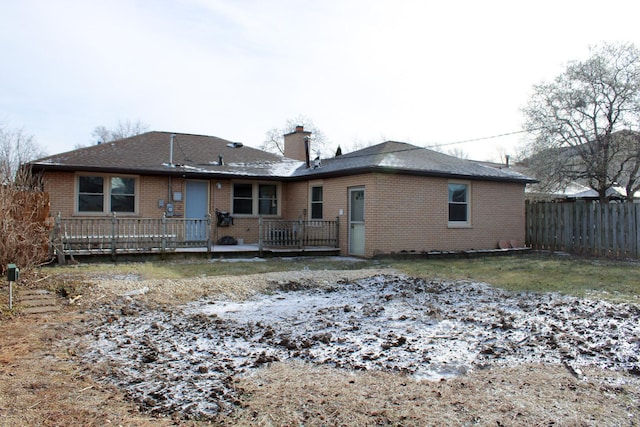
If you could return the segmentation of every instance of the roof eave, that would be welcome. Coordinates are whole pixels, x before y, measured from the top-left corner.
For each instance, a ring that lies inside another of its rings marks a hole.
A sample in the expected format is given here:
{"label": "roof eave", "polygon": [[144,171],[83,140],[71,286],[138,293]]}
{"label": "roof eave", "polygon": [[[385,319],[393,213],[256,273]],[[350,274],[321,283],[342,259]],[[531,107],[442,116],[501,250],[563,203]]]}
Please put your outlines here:
{"label": "roof eave", "polygon": [[162,169],[152,169],[146,170],[126,168],[119,168],[96,166],[60,165],[37,163],[31,163],[32,171],[83,172],[95,172],[115,174],[168,176],[176,176],[195,179],[252,179],[286,181],[293,182],[319,178],[329,178],[358,175],[369,173],[378,173],[433,177],[482,181],[507,182],[529,184],[539,182],[530,178],[488,176],[478,175],[459,174],[437,171],[423,171],[419,170],[373,166],[327,171],[323,171],[319,168],[310,173],[277,176],[266,174],[245,175],[226,172],[199,171],[185,170],[179,167]]}
{"label": "roof eave", "polygon": [[535,183],[539,181],[526,177],[521,178],[517,177],[506,177],[460,174],[437,171],[424,171],[412,169],[394,168],[379,166],[364,167],[341,170],[337,170],[324,172],[317,169],[315,173],[296,175],[291,176],[286,180],[295,181],[300,181],[312,178],[329,178],[356,175],[370,173],[382,173],[443,178],[472,180],[481,181],[508,182],[527,184]]}
{"label": "roof eave", "polygon": [[140,169],[109,167],[96,166],[64,165],[59,165],[36,163],[30,163],[32,172],[44,172],[48,171],[57,172],[71,172],[111,174],[136,175],[161,176],[167,176],[180,177],[188,179],[258,179],[268,181],[275,180],[282,181],[284,177],[265,174],[257,174],[253,175],[245,174],[236,174],[231,172],[201,171],[196,171],[182,168],[178,166],[171,168],[167,166],[165,169]]}

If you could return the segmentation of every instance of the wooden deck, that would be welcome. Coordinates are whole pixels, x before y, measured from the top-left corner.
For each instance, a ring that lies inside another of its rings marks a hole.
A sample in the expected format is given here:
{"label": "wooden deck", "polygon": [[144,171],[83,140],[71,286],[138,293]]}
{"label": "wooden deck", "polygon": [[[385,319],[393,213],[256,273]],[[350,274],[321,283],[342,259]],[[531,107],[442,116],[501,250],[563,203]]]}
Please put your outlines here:
{"label": "wooden deck", "polygon": [[65,218],[57,217],[51,239],[52,251],[57,255],[59,263],[64,263],[66,257],[109,256],[113,259],[127,255],[161,255],[198,253],[213,257],[266,256],[334,255],[339,253],[338,242],[338,221],[292,221],[255,219],[259,224],[260,238],[257,244],[215,245],[216,225],[208,219],[156,218],[119,218],[114,215],[106,218]]}

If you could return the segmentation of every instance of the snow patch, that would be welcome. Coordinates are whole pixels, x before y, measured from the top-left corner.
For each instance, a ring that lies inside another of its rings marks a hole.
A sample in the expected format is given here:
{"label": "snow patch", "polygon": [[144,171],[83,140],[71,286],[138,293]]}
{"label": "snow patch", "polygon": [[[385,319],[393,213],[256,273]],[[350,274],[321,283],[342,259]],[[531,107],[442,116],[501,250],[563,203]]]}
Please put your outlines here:
{"label": "snow patch", "polygon": [[405,373],[417,379],[436,380],[464,374],[474,369],[530,363],[561,363],[580,373],[579,366],[589,365],[635,373],[640,372],[640,309],[634,304],[615,304],[552,294],[509,293],[482,283],[430,281],[397,275],[378,276],[350,282],[346,281],[318,288],[305,282],[285,281],[276,284],[276,291],[242,302],[223,300],[200,300],[174,309],[152,310],[133,301],[121,309],[119,316],[110,311],[98,315],[106,321],[95,328],[91,347],[85,356],[90,363],[107,363],[113,370],[106,380],[125,388],[144,410],[164,415],[177,413],[184,418],[207,418],[232,405],[236,399],[230,379],[235,375],[246,374],[269,362],[295,359],[352,370],[380,370]]}

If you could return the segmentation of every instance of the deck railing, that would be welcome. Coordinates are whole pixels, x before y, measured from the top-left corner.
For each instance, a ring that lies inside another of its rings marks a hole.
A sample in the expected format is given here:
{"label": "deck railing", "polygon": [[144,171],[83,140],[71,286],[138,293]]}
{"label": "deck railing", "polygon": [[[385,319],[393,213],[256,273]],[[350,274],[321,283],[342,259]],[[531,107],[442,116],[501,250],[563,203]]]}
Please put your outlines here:
{"label": "deck railing", "polygon": [[68,218],[56,217],[52,238],[52,244],[55,249],[65,254],[75,254],[79,255],[100,254],[137,253],[174,251],[178,248],[201,247],[211,248],[211,218],[196,219],[174,218],[119,218],[115,214],[108,218]]}
{"label": "deck railing", "polygon": [[321,246],[328,247],[338,247],[339,241],[339,222],[337,217],[335,221],[323,220],[293,220],[265,219],[260,216],[259,223],[259,250],[261,251],[265,248],[292,248],[317,247]]}
{"label": "deck railing", "polygon": [[[51,238],[51,245],[59,253],[66,255],[110,254],[114,257],[118,254],[168,252],[183,248],[203,248],[207,251],[211,250],[213,242],[211,218],[197,219],[173,218],[135,218],[117,217],[114,213],[111,217],[89,218],[62,218],[59,214],[56,218]],[[307,247],[338,247],[338,217],[335,221],[319,220],[287,220],[265,219],[259,217],[259,250],[266,248],[278,248],[301,249]]]}

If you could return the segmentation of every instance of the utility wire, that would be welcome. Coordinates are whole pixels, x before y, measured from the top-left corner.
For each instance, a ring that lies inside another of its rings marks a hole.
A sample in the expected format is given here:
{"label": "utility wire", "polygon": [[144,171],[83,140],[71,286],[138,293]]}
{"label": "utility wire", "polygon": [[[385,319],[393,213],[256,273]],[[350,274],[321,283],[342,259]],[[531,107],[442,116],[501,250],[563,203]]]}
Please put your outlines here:
{"label": "utility wire", "polygon": [[[440,147],[460,144],[479,141],[493,139],[501,137],[513,135],[530,132],[532,130],[522,130],[518,131],[510,132],[497,135],[490,136],[471,139],[452,142],[448,143],[444,143],[429,145],[426,147],[431,148],[435,148]],[[539,130],[537,129],[531,129],[534,130]]]}
{"label": "utility wire", "polygon": [[[421,146],[414,146],[407,148],[402,148],[397,150],[393,150],[387,151],[383,153],[368,153],[353,155],[351,154],[361,150],[355,150],[357,151],[345,154],[343,155],[352,158],[361,157],[365,157],[382,154],[386,154],[409,151],[418,150],[425,148],[435,148],[465,143],[491,139],[518,134],[530,132],[540,130],[545,128],[544,126],[542,127],[517,131],[505,133],[497,135],[490,136],[458,141],[447,143],[428,145],[423,147]],[[362,149],[366,151],[366,148]]]}

